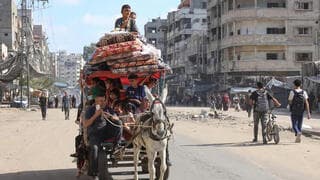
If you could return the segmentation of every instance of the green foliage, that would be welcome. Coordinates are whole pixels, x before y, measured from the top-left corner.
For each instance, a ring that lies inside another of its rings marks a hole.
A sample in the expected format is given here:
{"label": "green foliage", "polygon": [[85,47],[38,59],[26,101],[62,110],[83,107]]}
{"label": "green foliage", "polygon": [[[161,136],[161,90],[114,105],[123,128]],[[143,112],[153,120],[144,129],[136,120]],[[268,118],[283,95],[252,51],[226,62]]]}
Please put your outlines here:
{"label": "green foliage", "polygon": [[31,78],[30,81],[30,87],[34,88],[35,89],[47,89],[51,88],[54,82],[55,81],[51,78],[47,77],[41,77],[37,78]]}

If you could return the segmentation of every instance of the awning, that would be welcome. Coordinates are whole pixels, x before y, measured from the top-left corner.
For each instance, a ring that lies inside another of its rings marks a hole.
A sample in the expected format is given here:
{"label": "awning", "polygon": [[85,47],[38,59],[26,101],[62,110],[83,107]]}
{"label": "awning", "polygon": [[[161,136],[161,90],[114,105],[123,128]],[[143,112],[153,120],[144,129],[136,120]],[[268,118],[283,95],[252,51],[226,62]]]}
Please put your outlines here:
{"label": "awning", "polygon": [[278,87],[284,88],[287,89],[291,89],[291,88],[287,83],[283,82],[280,81],[275,79],[276,78],[273,78],[267,83],[266,88],[271,89],[273,86]]}
{"label": "awning", "polygon": [[305,78],[312,82],[319,84],[320,84],[320,76],[309,76],[311,77],[307,77]]}

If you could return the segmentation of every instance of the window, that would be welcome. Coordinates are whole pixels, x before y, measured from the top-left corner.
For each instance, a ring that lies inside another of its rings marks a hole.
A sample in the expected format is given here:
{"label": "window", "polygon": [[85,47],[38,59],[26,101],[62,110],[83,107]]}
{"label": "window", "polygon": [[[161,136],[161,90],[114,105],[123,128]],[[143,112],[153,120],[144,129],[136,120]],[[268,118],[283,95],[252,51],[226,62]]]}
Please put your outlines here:
{"label": "window", "polygon": [[311,27],[300,27],[298,28],[297,29],[297,34],[300,35],[310,35],[311,33]]}
{"label": "window", "polygon": [[4,33],[4,36],[8,36],[8,33]]}
{"label": "window", "polygon": [[278,58],[278,54],[276,53],[267,53],[266,55],[266,59],[269,60],[277,60]]}
{"label": "window", "polygon": [[286,3],[277,3],[271,2],[273,3],[269,2],[271,3],[267,3],[267,8],[285,8],[286,7]]}
{"label": "window", "polygon": [[207,19],[202,19],[202,23],[206,23],[207,21]]}
{"label": "window", "polygon": [[207,3],[206,2],[202,2],[202,9],[207,9]]}
{"label": "window", "polygon": [[285,34],[285,28],[267,28],[267,34]]}
{"label": "window", "polygon": [[304,52],[306,53],[296,53],[295,57],[296,59],[296,61],[312,61],[312,53],[308,53]]}
{"label": "window", "polygon": [[296,10],[312,10],[312,2],[296,2],[295,7],[296,5]]}

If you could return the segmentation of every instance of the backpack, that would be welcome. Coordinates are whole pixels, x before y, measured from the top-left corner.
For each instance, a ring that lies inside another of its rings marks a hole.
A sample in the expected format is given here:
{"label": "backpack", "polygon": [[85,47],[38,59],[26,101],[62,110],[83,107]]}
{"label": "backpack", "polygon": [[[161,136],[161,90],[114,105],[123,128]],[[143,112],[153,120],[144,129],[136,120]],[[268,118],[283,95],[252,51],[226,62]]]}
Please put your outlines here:
{"label": "backpack", "polygon": [[290,108],[291,113],[294,114],[300,115],[303,114],[304,110],[305,110],[305,106],[304,91],[302,90],[301,92],[297,92],[294,90],[293,89],[294,95]]}
{"label": "backpack", "polygon": [[258,112],[267,112],[269,109],[269,101],[267,95],[267,91],[256,91],[257,95],[258,95],[257,99],[255,103],[255,111]]}

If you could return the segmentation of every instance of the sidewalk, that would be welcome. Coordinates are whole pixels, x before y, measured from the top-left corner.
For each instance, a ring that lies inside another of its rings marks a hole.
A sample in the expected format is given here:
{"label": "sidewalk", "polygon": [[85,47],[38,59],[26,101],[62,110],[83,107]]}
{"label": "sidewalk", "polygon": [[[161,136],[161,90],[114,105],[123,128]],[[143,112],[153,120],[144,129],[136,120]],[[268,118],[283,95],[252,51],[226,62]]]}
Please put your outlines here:
{"label": "sidewalk", "polygon": [[[303,134],[308,135],[313,135],[320,136],[320,113],[316,112],[315,111],[312,115],[311,113],[311,119],[307,119],[306,114],[304,117],[303,126],[302,128]],[[290,113],[287,109],[278,109],[274,112],[276,115],[280,115],[281,119],[280,121],[279,117],[277,122],[285,127],[291,128],[291,124]],[[286,122],[283,122],[282,119],[286,119]]]}

